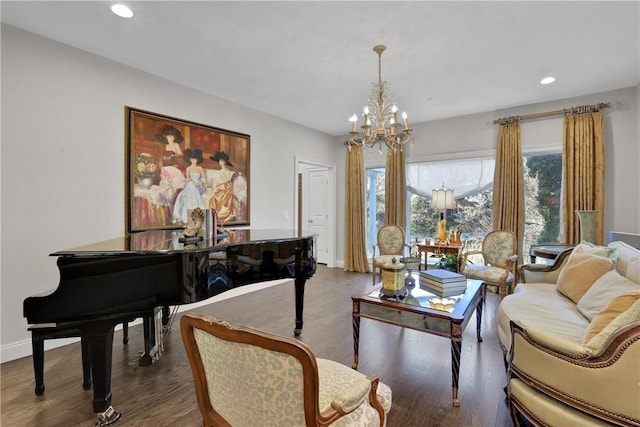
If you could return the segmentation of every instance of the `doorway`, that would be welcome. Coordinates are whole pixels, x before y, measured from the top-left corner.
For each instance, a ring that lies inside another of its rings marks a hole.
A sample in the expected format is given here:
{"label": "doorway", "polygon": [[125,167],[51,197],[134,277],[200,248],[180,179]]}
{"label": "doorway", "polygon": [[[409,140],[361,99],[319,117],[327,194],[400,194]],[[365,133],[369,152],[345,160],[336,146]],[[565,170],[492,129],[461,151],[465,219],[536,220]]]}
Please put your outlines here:
{"label": "doorway", "polygon": [[316,249],[317,262],[331,267],[335,267],[335,166],[326,165],[311,161],[296,159],[296,175],[295,179],[296,191],[296,198],[295,203],[299,208],[295,210],[296,214],[295,223],[305,231],[317,234]]}

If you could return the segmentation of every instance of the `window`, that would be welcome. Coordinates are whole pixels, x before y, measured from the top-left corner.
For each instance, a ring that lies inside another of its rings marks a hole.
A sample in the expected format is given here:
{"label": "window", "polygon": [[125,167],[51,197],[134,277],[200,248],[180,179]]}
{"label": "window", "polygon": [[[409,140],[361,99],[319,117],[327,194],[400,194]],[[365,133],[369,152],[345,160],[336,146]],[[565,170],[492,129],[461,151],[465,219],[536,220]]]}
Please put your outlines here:
{"label": "window", "polygon": [[[468,250],[480,249],[482,238],[493,229],[492,208],[492,191],[495,160],[491,158],[476,158],[431,162],[407,163],[407,172],[408,203],[407,212],[407,238],[411,241],[415,240],[422,241],[433,236],[440,217],[440,212],[430,207],[431,189],[442,187],[443,181],[446,188],[453,188],[457,205],[456,209],[448,210],[446,214],[448,231],[459,226],[463,232],[462,237]],[[526,253],[531,244],[558,242],[559,230],[559,211],[562,165],[562,153],[523,156],[525,199],[525,231],[523,247]],[[385,167],[366,169],[367,251],[371,256],[371,249],[375,243],[377,230],[384,223],[384,191]]]}
{"label": "window", "polygon": [[412,240],[424,241],[424,239],[433,237],[440,218],[440,212],[430,207],[432,189],[442,187],[454,189],[454,196],[456,200],[457,208],[446,211],[447,230],[452,230],[459,226],[462,231],[462,237],[468,248],[478,249],[482,239],[492,228],[492,187],[495,164],[495,160],[490,157],[414,163],[407,164],[407,184],[411,195],[410,226],[410,233]]}
{"label": "window", "polygon": [[560,200],[562,176],[562,153],[553,153],[551,154],[523,156],[524,172],[525,200],[525,231],[523,247],[526,253],[532,243],[558,243],[560,228]]}
{"label": "window", "polygon": [[379,167],[377,168],[370,168],[366,169],[365,197],[367,236],[367,240],[366,245],[368,256],[372,256],[372,250],[373,246],[376,242],[377,230],[384,224],[384,206],[385,184],[385,167]]}

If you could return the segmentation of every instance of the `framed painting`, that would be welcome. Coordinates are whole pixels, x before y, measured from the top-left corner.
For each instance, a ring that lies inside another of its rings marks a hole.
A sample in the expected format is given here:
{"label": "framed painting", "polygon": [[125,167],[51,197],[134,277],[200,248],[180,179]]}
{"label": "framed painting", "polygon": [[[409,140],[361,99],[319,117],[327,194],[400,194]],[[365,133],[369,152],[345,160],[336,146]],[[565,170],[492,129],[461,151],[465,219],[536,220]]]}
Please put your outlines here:
{"label": "framed painting", "polygon": [[126,123],[126,211],[127,233],[155,229],[185,228],[187,221],[187,211],[197,207],[215,210],[220,225],[249,225],[249,209],[250,135],[226,130],[129,107],[125,107]]}

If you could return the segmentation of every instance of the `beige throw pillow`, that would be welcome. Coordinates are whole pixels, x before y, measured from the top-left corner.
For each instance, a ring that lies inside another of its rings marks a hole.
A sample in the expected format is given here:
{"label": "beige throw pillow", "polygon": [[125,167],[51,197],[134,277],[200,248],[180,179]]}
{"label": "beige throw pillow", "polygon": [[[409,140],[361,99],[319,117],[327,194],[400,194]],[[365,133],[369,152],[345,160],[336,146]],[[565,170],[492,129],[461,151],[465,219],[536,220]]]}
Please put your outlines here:
{"label": "beige throw pillow", "polygon": [[592,244],[588,242],[583,242],[577,245],[576,245],[571,254],[578,253],[588,253],[611,259],[615,262],[618,257],[618,252],[617,248],[613,247],[599,246]]}
{"label": "beige throw pillow", "polygon": [[559,274],[557,282],[557,291],[571,299],[574,303],[578,302],[600,276],[613,269],[614,263],[612,260],[585,252],[573,252],[570,256],[566,265]]}
{"label": "beige throw pillow", "polygon": [[[626,324],[640,320],[640,297],[637,295],[627,294],[619,297],[610,304],[611,308],[609,311],[609,306],[605,309],[607,313],[603,309],[602,320],[599,314],[595,317],[585,332],[583,343],[586,349],[593,353],[599,353],[607,340],[617,329]],[[615,316],[615,312],[629,303],[631,302],[627,309]],[[613,320],[609,321],[606,320],[613,317]],[[602,330],[598,330],[601,325]],[[595,335],[591,336],[594,331]]]}
{"label": "beige throw pillow", "polygon": [[580,299],[577,304],[577,309],[590,321],[614,299],[623,294],[635,291],[640,291],[640,284],[634,282],[622,276],[614,269],[600,276],[594,283],[585,293]]}
{"label": "beige throw pillow", "polygon": [[635,282],[640,284],[640,256],[636,256],[631,259],[628,264],[625,276],[629,279]]}

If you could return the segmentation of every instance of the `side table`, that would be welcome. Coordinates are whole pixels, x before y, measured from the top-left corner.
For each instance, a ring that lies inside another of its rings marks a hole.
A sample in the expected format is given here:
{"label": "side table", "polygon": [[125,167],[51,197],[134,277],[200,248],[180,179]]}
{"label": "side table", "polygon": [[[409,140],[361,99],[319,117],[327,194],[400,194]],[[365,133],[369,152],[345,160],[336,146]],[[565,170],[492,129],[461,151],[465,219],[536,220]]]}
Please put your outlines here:
{"label": "side table", "polygon": [[536,257],[554,260],[560,253],[568,249],[574,248],[576,245],[560,244],[542,244],[540,245],[531,245],[530,250],[530,255],[531,263],[536,263]]}
{"label": "side table", "polygon": [[[428,253],[445,254],[454,254],[457,256],[459,256],[462,246],[460,245],[448,245],[426,244],[416,243],[421,258],[423,253],[425,254],[424,261],[424,269],[427,270]],[[419,270],[422,269],[420,265]],[[458,270],[458,267],[455,269]]]}

